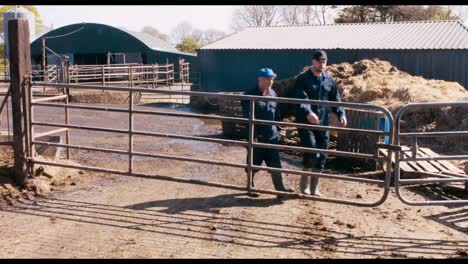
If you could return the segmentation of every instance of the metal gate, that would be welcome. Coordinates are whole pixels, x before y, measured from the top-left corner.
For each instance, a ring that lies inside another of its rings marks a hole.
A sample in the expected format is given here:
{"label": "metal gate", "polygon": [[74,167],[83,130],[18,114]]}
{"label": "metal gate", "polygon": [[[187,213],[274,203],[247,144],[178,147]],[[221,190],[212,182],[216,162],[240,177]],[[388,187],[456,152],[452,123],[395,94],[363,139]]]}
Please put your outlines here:
{"label": "metal gate", "polygon": [[[393,116],[386,108],[376,105],[352,103],[304,100],[287,98],[268,98],[269,101],[291,104],[310,103],[331,107],[343,107],[348,110],[370,111],[380,114],[390,122],[390,131],[348,128],[318,125],[310,125],[287,122],[279,122],[254,119],[254,107],[255,101],[265,101],[265,97],[259,96],[235,95],[204,92],[162,90],[125,87],[57,84],[34,82],[34,86],[47,86],[74,90],[81,89],[93,89],[113,91],[127,91],[131,99],[139,92],[206,97],[220,97],[250,101],[251,118],[242,118],[190,113],[178,113],[162,111],[135,110],[133,100],[128,100],[128,109],[108,107],[89,106],[65,103],[51,103],[50,100],[64,99],[63,96],[37,99],[32,97],[32,92],[28,95],[30,100],[31,120],[29,130],[32,136],[31,145],[46,145],[60,147],[67,149],[79,149],[128,155],[128,170],[120,170],[78,165],[73,165],[49,161],[38,160],[32,154],[27,158],[31,163],[97,171],[125,175],[145,177],[164,180],[189,183],[268,194],[281,194],[285,196],[361,206],[376,206],[382,204],[386,199],[389,193],[391,173],[391,154],[385,157],[378,154],[369,154],[301,147],[258,143],[253,141],[254,125],[273,125],[290,126],[320,130],[328,130],[381,136],[389,138],[389,144],[380,144],[379,147],[387,149],[390,154],[392,153],[393,133]],[[372,179],[340,174],[334,174],[285,169],[253,165],[253,147],[316,153],[381,161],[386,164],[385,177],[381,179]],[[319,197],[297,193],[291,193],[265,189],[254,188],[252,184],[252,173],[253,169],[310,176],[379,185],[382,189],[384,194],[376,201],[368,201],[344,199],[340,197]],[[211,119],[234,122],[240,122],[248,124],[249,136],[247,141],[192,136],[135,130],[133,126],[133,116],[138,115],[157,115]],[[133,150],[133,135],[154,136],[216,143],[246,147],[250,157],[246,163],[240,163],[200,159],[191,157],[139,152]],[[143,157],[158,158],[234,167],[246,169],[247,173],[245,185],[236,185],[166,176],[134,173],[133,157]],[[34,120],[34,114],[33,110],[35,106],[43,106],[64,108],[66,114],[68,109],[84,109],[98,111],[128,113],[128,129],[84,126],[77,124],[70,124],[67,115],[63,123],[38,122]],[[67,140],[67,144],[38,141],[33,134],[34,126],[43,126],[59,128],[42,134],[48,134],[76,129],[124,134],[128,136],[128,151],[121,150],[74,145]]]}
{"label": "metal gate", "polygon": [[444,165],[440,173],[423,172],[426,175],[432,176],[430,178],[421,179],[423,178],[401,179],[401,168],[402,162],[410,162],[425,161],[432,162],[437,161],[460,160],[468,160],[468,155],[444,155],[425,157],[418,156],[418,138],[436,138],[441,137],[468,136],[468,131],[452,131],[430,132],[415,132],[401,133],[400,128],[402,117],[409,112],[413,113],[431,108],[454,107],[465,107],[468,111],[468,100],[461,102],[422,103],[407,104],[400,108],[396,115],[395,128],[395,144],[401,146],[401,140],[405,138],[411,138],[412,145],[410,149],[406,151],[411,153],[411,155],[404,155],[406,150],[395,151],[395,187],[396,193],[399,199],[406,204],[411,205],[453,205],[468,204],[468,200],[435,200],[417,201],[406,198],[402,193],[402,187],[405,185],[418,185],[436,183],[465,183],[465,191],[467,187],[468,177],[466,174],[444,171]]}

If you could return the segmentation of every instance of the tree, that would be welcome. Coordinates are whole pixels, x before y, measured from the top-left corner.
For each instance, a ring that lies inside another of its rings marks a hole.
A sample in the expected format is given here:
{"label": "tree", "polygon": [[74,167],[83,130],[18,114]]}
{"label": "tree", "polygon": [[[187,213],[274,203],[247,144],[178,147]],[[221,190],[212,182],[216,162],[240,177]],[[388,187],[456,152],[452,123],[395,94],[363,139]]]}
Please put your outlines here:
{"label": "tree", "polygon": [[370,6],[366,5],[354,5],[352,6],[343,8],[339,13],[338,17],[336,18],[335,19],[335,23],[339,23],[368,22],[375,22],[376,10]]}
{"label": "tree", "polygon": [[174,43],[181,43],[185,38],[190,37],[193,31],[193,28],[191,24],[185,21],[181,23],[180,23],[174,28],[172,29],[171,33],[171,37]]}
{"label": "tree", "polygon": [[151,26],[146,26],[142,28],[141,32],[146,33],[153,36],[157,37],[163,40],[168,41],[168,36],[159,32],[160,31]]}
{"label": "tree", "polygon": [[202,30],[198,29],[193,29],[191,33],[188,36],[192,37],[194,39],[201,45],[203,45],[203,41],[205,33]]}
{"label": "tree", "polygon": [[452,11],[452,9],[438,5],[423,6],[411,5],[354,5],[342,9],[335,21],[337,23],[369,22],[381,22],[404,21],[438,20],[446,20],[459,19],[460,17]]}
{"label": "tree", "polygon": [[[43,23],[39,13],[35,7],[31,5],[22,5],[22,7],[28,10],[34,14],[35,18],[36,27],[36,31],[35,34],[39,34],[41,31],[41,26]],[[3,31],[4,33],[3,24],[3,14],[11,9],[15,7],[15,5],[4,5],[4,6],[0,8],[0,30],[2,33],[2,39],[3,37]]]}
{"label": "tree", "polygon": [[191,38],[195,40],[198,44],[202,46],[217,40],[227,35],[226,33],[213,29],[209,29],[205,31],[192,27],[190,23],[184,22],[178,25],[172,30],[171,35],[174,43],[182,43],[183,40],[187,38]]}
{"label": "tree", "polygon": [[284,6],[280,8],[281,22],[286,25],[295,25],[302,24],[302,18],[304,6]]}
{"label": "tree", "polygon": [[[309,9],[312,10],[315,16],[315,19],[318,24],[323,25],[327,24],[327,19],[331,10],[334,9],[338,8],[338,6],[336,5],[318,5],[316,6],[306,6],[306,9],[309,10]],[[308,11],[304,13],[307,13],[308,15],[309,11]]]}
{"label": "tree", "polygon": [[238,31],[248,27],[259,26],[274,26],[280,24],[280,6],[268,5],[254,5],[252,6],[243,6],[235,10],[233,15],[231,27],[236,31]]}
{"label": "tree", "polygon": [[453,12],[451,8],[444,7],[439,5],[433,5],[428,7],[427,12],[429,13],[433,20],[453,20],[460,19],[460,17]]}
{"label": "tree", "polygon": [[196,53],[196,49],[200,48],[200,44],[193,38],[191,37],[187,37],[183,39],[181,43],[177,44],[176,47],[179,51],[190,53]]}
{"label": "tree", "polygon": [[451,5],[447,5],[449,6],[444,6],[449,10],[450,10],[453,15],[457,17],[461,20],[466,20],[468,23],[468,6],[466,5],[457,5],[459,6]]}
{"label": "tree", "polygon": [[203,46],[207,44],[211,43],[225,37],[226,35],[226,33],[218,30],[213,29],[209,29],[205,31],[204,30],[202,41],[199,43]]}
{"label": "tree", "polygon": [[[232,26],[236,31],[251,26],[262,26],[285,25],[300,25],[321,24],[319,25],[327,24],[327,21],[330,17],[330,12],[339,6],[334,5],[290,5],[286,6],[281,6],[275,7],[276,11],[268,6],[250,6],[241,8],[235,11],[233,18]],[[265,19],[267,17],[270,19]]]}

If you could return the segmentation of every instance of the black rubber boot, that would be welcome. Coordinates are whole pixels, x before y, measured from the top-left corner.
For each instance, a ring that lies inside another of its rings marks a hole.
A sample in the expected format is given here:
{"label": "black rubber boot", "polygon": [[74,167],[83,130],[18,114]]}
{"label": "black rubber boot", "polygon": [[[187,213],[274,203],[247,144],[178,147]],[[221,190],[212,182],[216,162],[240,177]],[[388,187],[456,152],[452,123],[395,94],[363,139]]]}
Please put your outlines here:
{"label": "black rubber boot", "polygon": [[[259,193],[255,192],[248,192],[247,195],[251,197],[259,197],[260,195]],[[252,187],[255,187],[254,183],[254,179],[255,173],[252,173],[252,177],[251,182]]]}
{"label": "black rubber boot", "polygon": [[[271,175],[274,187],[276,188],[274,189],[278,191],[289,192],[294,192],[294,190],[290,188],[286,188],[283,183],[282,176],[283,175],[279,172],[272,172]],[[278,194],[277,197],[279,199],[285,198],[286,196]]]}

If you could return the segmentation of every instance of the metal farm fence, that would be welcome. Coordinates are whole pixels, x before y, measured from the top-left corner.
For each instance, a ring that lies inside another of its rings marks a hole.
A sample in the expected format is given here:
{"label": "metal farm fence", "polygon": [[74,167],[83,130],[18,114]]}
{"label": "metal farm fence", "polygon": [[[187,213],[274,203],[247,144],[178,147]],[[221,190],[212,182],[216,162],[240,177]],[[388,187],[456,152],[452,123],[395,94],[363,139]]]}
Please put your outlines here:
{"label": "metal farm fence", "polygon": [[[129,93],[129,98],[133,98],[136,94],[141,92],[206,97],[225,97],[229,99],[248,100],[250,104],[251,118],[230,117],[205,114],[167,112],[163,111],[135,110],[133,100],[128,100],[128,109],[70,104],[66,102],[62,104],[47,102],[52,100],[65,99],[67,95],[36,99],[32,97],[32,92],[28,95],[30,100],[31,120],[29,129],[32,136],[31,145],[46,145],[66,148],[67,149],[79,149],[128,155],[129,159],[128,170],[118,170],[79,165],[72,165],[50,161],[37,160],[32,153],[28,159],[33,163],[89,170],[119,174],[153,178],[157,179],[198,184],[224,188],[269,194],[281,194],[287,196],[361,206],[377,206],[385,201],[389,193],[391,173],[391,156],[379,156],[378,152],[371,154],[313,148],[268,144],[254,142],[253,133],[255,125],[272,125],[291,126],[321,130],[331,130],[390,137],[389,144],[381,144],[377,147],[388,149],[391,155],[393,140],[393,118],[390,112],[383,107],[376,105],[353,103],[304,100],[287,98],[268,98],[267,100],[290,104],[311,103],[319,105],[341,107],[366,111],[378,112],[390,121],[391,127],[389,132],[373,129],[362,129],[300,124],[296,123],[268,121],[254,118],[254,107],[255,101],[265,101],[264,97],[259,96],[237,95],[202,92],[160,90],[140,88],[109,86],[99,86],[68,84],[69,85],[34,82],[33,86],[48,86],[73,90],[82,89],[94,89],[114,91],[125,91]],[[310,172],[299,170],[283,169],[253,165],[253,148],[264,148],[326,154],[347,157],[378,160],[385,162],[387,166],[384,179],[371,179],[346,175]],[[254,170],[263,170],[310,176],[318,176],[331,179],[379,185],[383,188],[383,194],[377,201],[365,202],[354,200],[335,198],[318,197],[297,193],[289,193],[252,187],[252,172]],[[248,123],[249,136],[247,141],[203,137],[135,130],[133,124],[133,118],[136,114],[200,118],[234,122]],[[240,163],[199,159],[191,157],[139,152],[133,150],[133,135],[153,136],[209,142],[246,147],[249,155],[248,163]],[[236,185],[217,182],[211,182],[175,177],[135,173],[133,160],[135,156],[158,158],[243,168],[247,170],[246,185]],[[105,148],[89,147],[71,144],[68,136],[66,144],[45,142],[35,140],[34,132],[34,126],[44,126],[58,128],[49,132],[42,133],[41,136],[76,129],[124,134],[128,136],[129,147],[127,151]],[[84,126],[77,124],[70,124],[67,109],[83,109],[99,111],[128,113],[128,129],[117,129],[113,128]],[[33,110],[35,106],[59,107],[65,109],[65,123],[38,122],[34,120]]]}
{"label": "metal farm fence", "polygon": [[[395,187],[396,193],[399,199],[406,204],[411,205],[443,205],[468,204],[468,200],[436,200],[416,201],[405,198],[402,192],[402,186],[441,183],[465,183],[465,187],[468,182],[468,175],[461,173],[455,173],[447,168],[453,165],[443,163],[452,160],[468,160],[468,155],[427,155],[423,156],[419,154],[418,138],[426,138],[461,137],[463,141],[459,144],[464,144],[464,140],[468,134],[468,130],[452,131],[424,132],[410,132],[402,133],[400,127],[402,117],[411,112],[446,107],[462,107],[468,109],[468,101],[461,102],[413,103],[402,106],[396,114],[395,129],[395,145],[401,145],[401,140],[410,138],[412,143],[411,149],[395,151]],[[402,163],[413,162],[421,162],[419,161],[428,162],[428,166],[434,166],[439,169],[434,172],[424,171],[424,175],[432,177],[422,179],[420,174],[418,178],[405,179],[401,179],[401,171]],[[440,160],[442,163],[435,163]],[[407,156],[406,152],[410,153]]]}

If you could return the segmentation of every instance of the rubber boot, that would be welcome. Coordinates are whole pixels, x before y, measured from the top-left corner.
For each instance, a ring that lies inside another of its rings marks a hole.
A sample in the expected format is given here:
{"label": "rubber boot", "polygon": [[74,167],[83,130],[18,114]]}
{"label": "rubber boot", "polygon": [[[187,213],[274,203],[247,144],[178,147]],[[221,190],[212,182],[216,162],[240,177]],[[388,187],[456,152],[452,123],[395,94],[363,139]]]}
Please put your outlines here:
{"label": "rubber boot", "polygon": [[[253,197],[259,197],[260,195],[259,193],[251,191],[253,192],[250,192],[250,190],[247,194],[248,196]],[[254,177],[256,173],[252,172],[251,184],[253,188],[254,186],[255,188],[254,181]]]}
{"label": "rubber boot", "polygon": [[[276,188],[274,189],[278,191],[289,192],[294,192],[294,190],[289,188],[286,188],[283,183],[282,176],[281,172],[271,172],[271,175],[274,187]],[[287,197],[278,193],[277,198],[280,199]]]}
{"label": "rubber boot", "polygon": [[[310,187],[309,183],[310,183],[308,178],[309,176],[302,175],[300,179],[300,189],[303,194],[311,195],[310,189]],[[303,171],[310,171],[310,169],[308,168],[303,168]]]}
{"label": "rubber boot", "polygon": [[321,196],[321,193],[319,191],[319,187],[318,189],[319,183],[319,176],[311,176],[310,182],[311,188],[310,187],[311,191],[310,190],[311,195],[320,196]]}
{"label": "rubber boot", "polygon": [[282,176],[281,172],[271,172],[272,181],[274,186],[275,190],[282,191],[286,191],[286,189],[284,185],[282,180]]}

